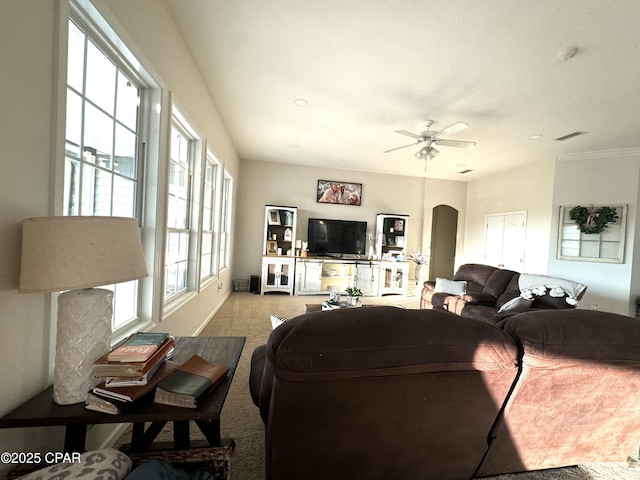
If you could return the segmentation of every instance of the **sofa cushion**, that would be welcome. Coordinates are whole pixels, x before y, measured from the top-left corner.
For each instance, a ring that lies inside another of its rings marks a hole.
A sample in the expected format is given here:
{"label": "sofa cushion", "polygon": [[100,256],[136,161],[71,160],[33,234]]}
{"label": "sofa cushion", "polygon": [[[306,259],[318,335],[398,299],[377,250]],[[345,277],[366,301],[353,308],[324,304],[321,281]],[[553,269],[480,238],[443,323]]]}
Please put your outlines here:
{"label": "sofa cushion", "polygon": [[476,264],[465,264],[460,266],[452,279],[457,281],[462,280],[467,281],[467,293],[474,292],[481,293],[484,287],[490,277],[497,268],[488,265]]}
{"label": "sofa cushion", "polygon": [[410,366],[407,373],[453,370],[484,370],[513,368],[516,354],[514,341],[502,331],[444,312],[432,310],[414,310],[383,306],[374,306],[360,309],[345,309],[307,314],[288,321],[270,335],[267,348],[267,357],[277,376],[285,375],[290,380],[322,376],[336,376],[342,378],[366,375],[384,375],[386,369],[399,369]]}
{"label": "sofa cushion", "polygon": [[629,363],[640,367],[640,322],[633,318],[605,312],[579,309],[566,309],[562,311],[546,309],[540,309],[511,317],[504,323],[504,330],[519,340],[525,348],[527,355],[524,361],[539,368],[555,367],[559,364],[581,360],[619,365]]}
{"label": "sofa cushion", "polygon": [[499,309],[506,303],[512,300],[513,298],[520,297],[520,290],[518,282],[519,274],[515,273],[517,274],[513,275],[508,283],[505,287],[504,291],[499,295],[494,305]]}
{"label": "sofa cushion", "polygon": [[503,293],[514,276],[518,275],[517,272],[503,269],[496,269],[487,280],[483,288],[482,293],[492,295],[496,299]]}

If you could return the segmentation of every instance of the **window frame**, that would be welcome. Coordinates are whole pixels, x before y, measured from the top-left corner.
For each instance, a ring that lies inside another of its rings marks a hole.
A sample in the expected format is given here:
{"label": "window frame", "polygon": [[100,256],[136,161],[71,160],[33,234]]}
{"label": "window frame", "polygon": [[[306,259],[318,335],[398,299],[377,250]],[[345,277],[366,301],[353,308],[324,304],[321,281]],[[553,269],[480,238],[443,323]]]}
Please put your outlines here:
{"label": "window frame", "polygon": [[231,268],[231,258],[230,254],[231,242],[231,238],[233,231],[233,177],[225,167],[222,176],[221,199],[220,237],[219,244],[219,273]]}
{"label": "window frame", "polygon": [[[203,150],[203,142],[202,137],[195,129],[192,122],[187,119],[178,105],[172,101],[171,113],[169,149],[166,156],[167,166],[167,178],[165,184],[166,190],[164,195],[166,207],[164,230],[165,245],[163,251],[163,285],[162,292],[163,314],[165,318],[182,305],[192,296],[196,294],[199,288],[199,271],[200,261],[198,251],[200,243],[199,239],[200,225],[200,197],[202,178]],[[187,201],[186,224],[185,228],[177,229],[169,225],[170,207],[170,170],[172,162],[171,155],[171,144],[174,128],[187,138],[189,143],[188,159],[189,163],[189,179],[187,189]],[[185,287],[167,296],[167,277],[169,238],[169,234],[171,230],[185,232],[188,238],[185,279]]]}
{"label": "window frame", "polygon": [[[67,162],[67,137],[66,133],[67,117],[67,99],[69,91],[79,94],[82,102],[90,102],[84,91],[80,92],[67,82],[67,71],[69,60],[69,47],[70,24],[73,23],[83,34],[84,44],[83,80],[87,69],[86,61],[87,55],[86,47],[89,41],[116,67],[116,76],[118,71],[139,90],[135,135],[136,139],[134,153],[136,161],[134,180],[134,200],[131,217],[136,218],[143,232],[143,213],[148,199],[146,185],[148,181],[146,168],[148,143],[159,144],[159,137],[150,142],[149,136],[151,123],[158,123],[159,112],[153,112],[149,105],[160,96],[160,88],[96,8],[87,2],[73,0],[68,4],[59,6],[58,14],[60,33],[59,38],[60,52],[57,60],[58,70],[54,80],[57,90],[57,102],[54,113],[55,135],[52,160],[53,166],[54,187],[52,191],[52,206],[54,215],[68,214],[64,210],[66,187],[65,169]],[[113,325],[112,340],[117,341],[133,331],[143,328],[151,322],[152,300],[153,267],[150,267],[150,277],[136,281],[134,316],[117,326]],[[111,193],[117,174],[112,167],[110,173],[112,180]],[[152,264],[153,253],[145,254],[148,266]],[[142,234],[143,243],[149,243],[150,234]],[[111,196],[109,215],[113,215],[113,195]],[[116,319],[117,299],[114,303],[114,323]],[[111,151],[112,163],[116,158],[116,151]],[[119,123],[114,117],[114,132]],[[117,289],[117,285],[105,287]],[[112,140],[112,145],[116,145],[116,141]],[[77,211],[82,215],[87,212]],[[84,141],[83,137],[80,148]]]}
{"label": "window frame", "polygon": [[[200,241],[201,245],[200,258],[200,280],[202,288],[219,277],[220,216],[222,174],[223,168],[222,164],[213,153],[211,149],[207,148],[204,160],[204,165],[202,179],[202,197],[201,201],[202,209],[201,216]],[[206,234],[210,235],[209,251],[208,272],[204,266],[206,259],[205,247],[208,245],[204,238]],[[213,172],[211,183],[207,185],[207,168],[211,164]],[[207,207],[209,211],[209,229],[205,229],[205,223]],[[206,196],[208,192],[210,202],[207,206]]]}

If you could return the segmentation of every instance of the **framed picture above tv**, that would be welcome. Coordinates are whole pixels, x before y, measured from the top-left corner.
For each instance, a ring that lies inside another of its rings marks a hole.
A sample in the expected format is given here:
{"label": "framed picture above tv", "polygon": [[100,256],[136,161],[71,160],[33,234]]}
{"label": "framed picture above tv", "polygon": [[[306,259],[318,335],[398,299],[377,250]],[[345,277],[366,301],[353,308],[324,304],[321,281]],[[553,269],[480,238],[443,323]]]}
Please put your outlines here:
{"label": "framed picture above tv", "polygon": [[318,180],[317,189],[317,203],[325,203],[349,205],[353,205],[360,206],[362,199],[362,183],[357,183],[329,180]]}

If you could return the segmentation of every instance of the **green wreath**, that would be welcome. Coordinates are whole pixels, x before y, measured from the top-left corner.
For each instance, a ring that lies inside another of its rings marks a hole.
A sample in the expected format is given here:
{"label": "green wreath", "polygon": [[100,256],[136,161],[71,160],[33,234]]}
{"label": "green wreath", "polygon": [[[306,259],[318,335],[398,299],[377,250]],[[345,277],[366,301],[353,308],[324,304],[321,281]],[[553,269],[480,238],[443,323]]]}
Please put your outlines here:
{"label": "green wreath", "polygon": [[596,234],[600,233],[606,228],[608,223],[614,222],[619,218],[615,208],[609,207],[598,207],[600,208],[577,206],[570,210],[570,218],[575,221],[581,232],[588,234]]}

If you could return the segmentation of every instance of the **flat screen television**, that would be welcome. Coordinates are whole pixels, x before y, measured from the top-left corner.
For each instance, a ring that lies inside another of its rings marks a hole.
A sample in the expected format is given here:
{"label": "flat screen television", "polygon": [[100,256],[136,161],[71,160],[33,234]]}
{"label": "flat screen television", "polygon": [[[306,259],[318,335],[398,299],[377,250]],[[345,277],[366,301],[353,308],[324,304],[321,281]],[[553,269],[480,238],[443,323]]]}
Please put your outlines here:
{"label": "flat screen television", "polygon": [[309,218],[308,225],[308,244],[309,254],[313,256],[351,256],[364,255],[366,251],[366,242],[367,222],[357,221]]}

